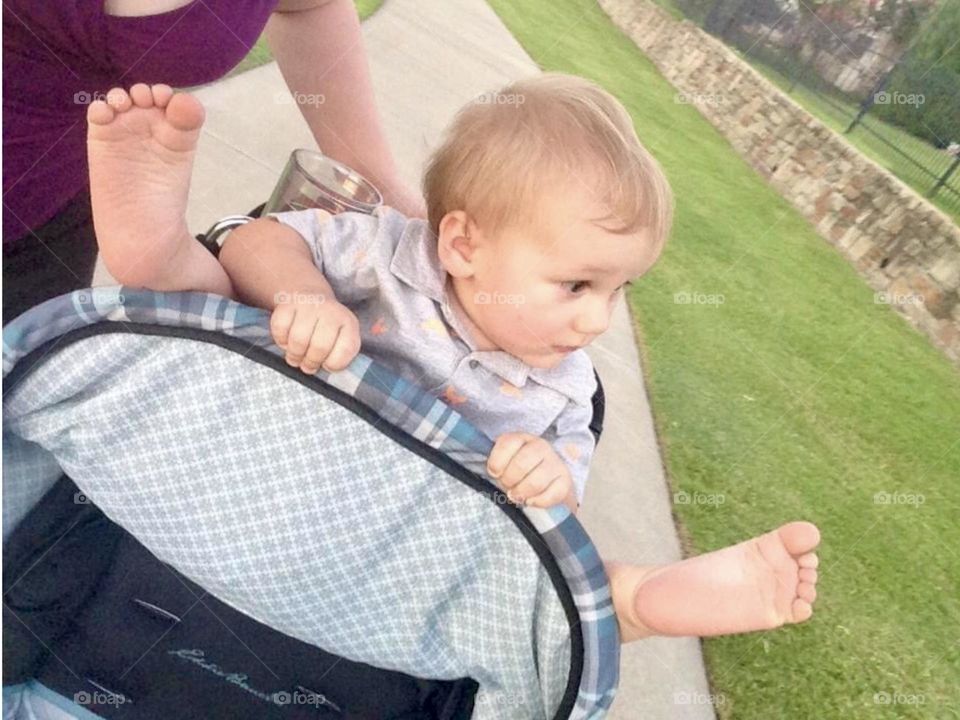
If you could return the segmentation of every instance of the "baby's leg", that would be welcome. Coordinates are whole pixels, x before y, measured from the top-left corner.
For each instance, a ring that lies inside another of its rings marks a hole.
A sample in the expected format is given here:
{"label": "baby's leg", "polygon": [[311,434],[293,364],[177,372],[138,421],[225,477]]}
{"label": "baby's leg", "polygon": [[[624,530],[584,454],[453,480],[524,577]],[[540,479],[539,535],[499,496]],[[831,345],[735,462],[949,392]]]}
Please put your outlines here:
{"label": "baby's leg", "polygon": [[621,642],[628,642],[652,635],[681,636],[711,636],[772,629],[788,623],[801,622],[811,617],[816,588],[818,558],[813,551],[819,543],[819,530],[808,522],[792,522],[769,533],[732,546],[665,566],[645,567],[609,562],[606,566],[621,633]]}
{"label": "baby's leg", "polygon": [[201,290],[231,297],[232,288],[227,275],[216,259],[188,233],[185,215],[194,155],[204,115],[201,104],[189,94],[174,94],[169,86],[137,84],[128,93],[117,87],[108,94],[109,102],[95,101],[88,109],[88,152],[93,218],[99,247],[108,271],[119,283],[158,290]]}

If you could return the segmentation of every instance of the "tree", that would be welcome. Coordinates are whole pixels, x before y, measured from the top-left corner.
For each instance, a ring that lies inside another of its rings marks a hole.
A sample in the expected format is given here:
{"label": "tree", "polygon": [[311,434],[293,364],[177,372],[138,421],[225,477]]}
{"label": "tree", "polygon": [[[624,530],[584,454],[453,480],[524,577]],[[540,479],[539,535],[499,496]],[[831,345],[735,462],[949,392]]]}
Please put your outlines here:
{"label": "tree", "polygon": [[957,42],[960,37],[960,0],[942,0],[938,9],[915,36],[909,53],[916,62],[928,63],[931,67],[935,64],[960,75],[960,46]]}

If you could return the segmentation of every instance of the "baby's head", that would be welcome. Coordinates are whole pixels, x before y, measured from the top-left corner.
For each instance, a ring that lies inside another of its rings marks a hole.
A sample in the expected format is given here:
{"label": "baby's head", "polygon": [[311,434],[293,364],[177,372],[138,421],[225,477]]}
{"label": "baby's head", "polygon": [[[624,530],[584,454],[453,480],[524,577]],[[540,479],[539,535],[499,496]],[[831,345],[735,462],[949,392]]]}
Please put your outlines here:
{"label": "baby's head", "polygon": [[439,258],[449,277],[450,287],[472,324],[475,344],[482,350],[505,350],[533,367],[548,368],[557,365],[574,348],[584,347],[607,329],[613,309],[624,284],[645,274],[658,259],[671,226],[673,201],[669,185],[659,165],[639,142],[627,111],[609,93],[583,78],[558,74],[547,74],[512,84],[463,108],[454,120],[441,147],[433,155],[423,180],[429,223],[437,237]]}

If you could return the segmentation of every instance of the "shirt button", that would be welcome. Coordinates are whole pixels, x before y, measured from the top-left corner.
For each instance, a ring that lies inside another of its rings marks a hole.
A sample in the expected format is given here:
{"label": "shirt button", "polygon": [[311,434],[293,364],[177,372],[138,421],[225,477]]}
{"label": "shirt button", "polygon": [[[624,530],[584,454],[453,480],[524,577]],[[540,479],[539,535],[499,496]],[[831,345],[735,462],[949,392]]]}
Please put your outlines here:
{"label": "shirt button", "polygon": [[473,359],[469,361],[469,365],[471,369],[475,369],[479,366],[479,362],[477,360]]}

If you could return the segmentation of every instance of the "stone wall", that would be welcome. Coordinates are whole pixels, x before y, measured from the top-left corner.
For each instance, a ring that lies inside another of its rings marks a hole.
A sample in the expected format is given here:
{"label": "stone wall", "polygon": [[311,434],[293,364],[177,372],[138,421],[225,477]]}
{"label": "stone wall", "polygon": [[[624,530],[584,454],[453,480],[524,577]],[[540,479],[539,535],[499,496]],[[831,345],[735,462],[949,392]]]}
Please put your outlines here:
{"label": "stone wall", "polygon": [[728,139],[734,148],[854,264],[876,292],[877,301],[891,304],[931,338],[954,362],[960,362],[960,230],[952,220],[885,170],[873,163],[775,87],[720,41],[689,22],[679,21],[648,0],[599,0],[601,7],[653,62],[678,91],[678,98],[693,105]]}

